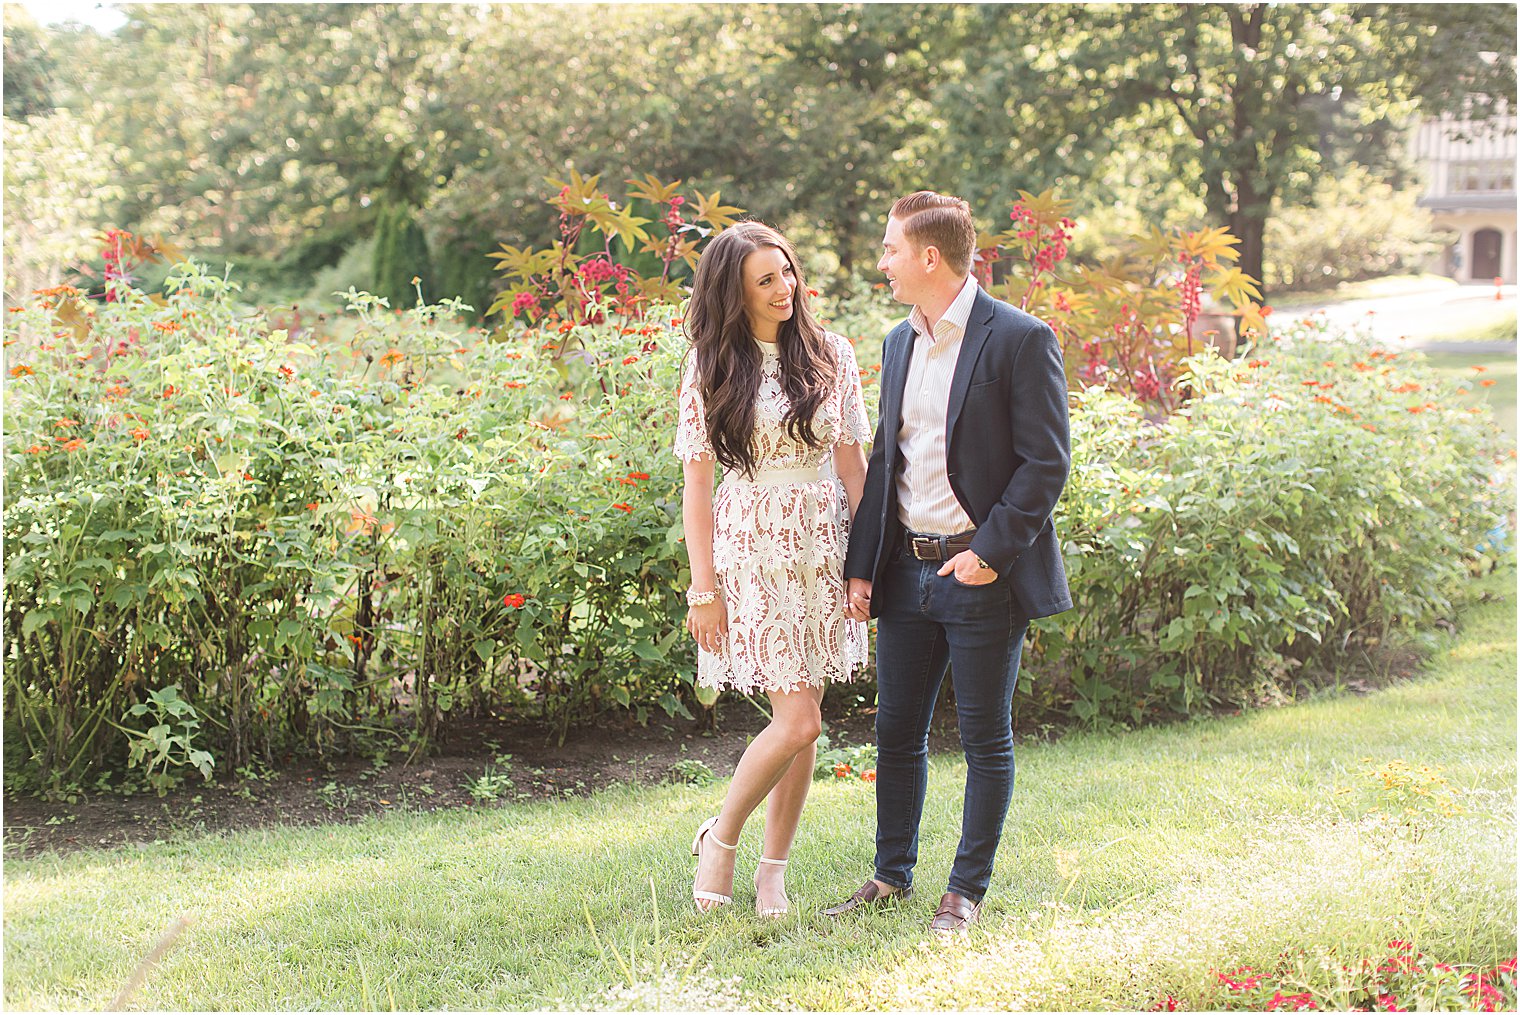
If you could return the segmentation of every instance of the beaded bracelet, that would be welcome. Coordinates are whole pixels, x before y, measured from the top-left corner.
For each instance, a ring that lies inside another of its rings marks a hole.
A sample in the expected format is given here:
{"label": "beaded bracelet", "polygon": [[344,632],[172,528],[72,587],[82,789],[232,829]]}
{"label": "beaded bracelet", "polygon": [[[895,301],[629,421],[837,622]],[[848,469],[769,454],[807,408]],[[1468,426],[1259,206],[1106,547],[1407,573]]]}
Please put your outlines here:
{"label": "beaded bracelet", "polygon": [[689,589],[686,595],[688,604],[693,607],[709,605],[715,602],[717,597],[717,591],[712,591],[700,592],[693,589]]}

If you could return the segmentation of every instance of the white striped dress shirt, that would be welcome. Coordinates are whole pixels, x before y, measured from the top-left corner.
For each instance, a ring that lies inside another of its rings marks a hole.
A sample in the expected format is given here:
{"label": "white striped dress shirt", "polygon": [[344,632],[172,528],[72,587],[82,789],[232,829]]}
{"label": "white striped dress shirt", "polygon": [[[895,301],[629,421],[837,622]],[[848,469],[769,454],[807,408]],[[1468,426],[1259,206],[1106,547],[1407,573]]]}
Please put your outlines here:
{"label": "white striped dress shirt", "polygon": [[976,279],[969,276],[958,295],[931,331],[923,312],[915,305],[909,319],[915,335],[903,396],[902,421],[897,440],[904,464],[896,479],[899,521],[912,532],[951,536],[974,528],[974,523],[955,497],[947,473],[947,422],[949,393],[968,318],[978,290]]}

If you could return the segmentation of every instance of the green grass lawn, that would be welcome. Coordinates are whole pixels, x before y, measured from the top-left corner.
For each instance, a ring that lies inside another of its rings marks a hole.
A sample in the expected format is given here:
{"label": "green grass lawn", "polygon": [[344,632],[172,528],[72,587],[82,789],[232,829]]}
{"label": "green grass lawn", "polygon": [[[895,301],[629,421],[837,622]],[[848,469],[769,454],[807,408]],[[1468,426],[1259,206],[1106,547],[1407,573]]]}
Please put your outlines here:
{"label": "green grass lawn", "polygon": [[[101,1008],[178,915],[191,921],[130,1004],[151,1009],[719,1008],[898,1009],[1145,1009],[1163,993],[1207,1007],[1216,969],[1269,968],[1283,950],[1380,959],[1390,939],[1406,939],[1442,961],[1489,966],[1516,953],[1515,573],[1512,565],[1476,584],[1420,677],[1366,696],[1327,694],[1287,707],[1118,735],[1079,735],[1019,749],[1016,794],[983,923],[953,948],[925,934],[956,845],[964,764],[950,755],[932,764],[916,898],[898,909],[832,923],[814,912],[850,892],[870,871],[874,803],[868,784],[820,784],[809,803],[790,872],[793,914],[777,923],[757,919],[748,883],[758,850],[758,818],[743,837],[735,906],[711,918],[690,908],[691,831],[717,806],[722,787],[617,788],[585,799],[426,814],[393,814],[349,826],[263,830],[118,850],[4,862],[4,1003],[13,1010]],[[1430,795],[1388,787],[1400,764],[1430,768]]]}
{"label": "green grass lawn", "polygon": [[[1441,373],[1454,380],[1465,383],[1470,392],[1465,398],[1473,404],[1486,403],[1493,410],[1496,422],[1515,440],[1517,434],[1516,413],[1516,359],[1514,354],[1455,354],[1426,352],[1429,364]],[[1482,386],[1483,379],[1495,382],[1489,386]]]}

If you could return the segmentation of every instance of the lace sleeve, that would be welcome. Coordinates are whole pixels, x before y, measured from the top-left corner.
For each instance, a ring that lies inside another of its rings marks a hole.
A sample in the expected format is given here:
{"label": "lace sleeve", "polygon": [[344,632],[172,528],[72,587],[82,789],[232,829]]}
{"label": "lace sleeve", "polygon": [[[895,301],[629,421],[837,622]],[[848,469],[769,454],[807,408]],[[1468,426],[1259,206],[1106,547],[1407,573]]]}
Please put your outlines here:
{"label": "lace sleeve", "polygon": [[866,411],[860,373],[851,344],[841,336],[835,336],[841,364],[838,382],[841,408],[840,427],[836,443],[866,445],[873,439],[873,430]]}
{"label": "lace sleeve", "polygon": [[678,403],[678,419],[674,453],[681,461],[694,461],[714,458],[714,450],[711,444],[705,419],[705,408],[702,401],[697,378],[695,354],[690,354],[681,385]]}

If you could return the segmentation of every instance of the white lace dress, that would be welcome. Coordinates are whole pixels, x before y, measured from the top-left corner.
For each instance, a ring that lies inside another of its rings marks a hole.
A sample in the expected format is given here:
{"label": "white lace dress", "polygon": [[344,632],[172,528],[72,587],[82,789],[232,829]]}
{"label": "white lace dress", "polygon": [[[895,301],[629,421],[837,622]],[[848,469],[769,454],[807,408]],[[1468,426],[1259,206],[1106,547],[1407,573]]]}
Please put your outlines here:
{"label": "white lace dress", "polygon": [[[790,404],[780,384],[778,355],[774,344],[758,343],[765,351],[752,442],[757,468],[753,479],[730,472],[714,492],[714,565],[728,620],[727,645],[717,654],[698,649],[698,684],[712,688],[787,692],[846,679],[868,660],[867,625],[846,618],[843,570],[849,529],[848,497],[833,467],[832,448],[834,444],[867,444],[872,437],[854,353],[847,339],[828,333],[838,366],[833,388],[816,413],[812,429],[826,446],[814,449],[788,435],[782,420]],[[675,454],[684,461],[714,458],[692,356],[681,386]]]}

